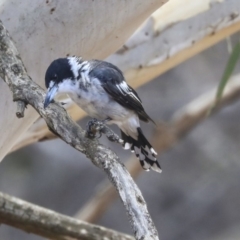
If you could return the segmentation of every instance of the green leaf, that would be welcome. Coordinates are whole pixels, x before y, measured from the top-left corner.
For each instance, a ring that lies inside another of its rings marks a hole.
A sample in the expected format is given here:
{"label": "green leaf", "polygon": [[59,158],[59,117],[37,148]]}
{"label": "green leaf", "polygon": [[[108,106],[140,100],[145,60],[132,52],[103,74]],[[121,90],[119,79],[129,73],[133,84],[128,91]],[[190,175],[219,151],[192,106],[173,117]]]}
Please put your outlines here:
{"label": "green leaf", "polygon": [[224,72],[217,90],[215,102],[209,111],[208,113],[209,115],[212,111],[214,109],[221,99],[224,89],[234,70],[240,56],[240,42],[238,42],[234,47],[232,52],[229,58]]}
{"label": "green leaf", "polygon": [[220,102],[219,101],[221,98],[225,87],[228,81],[234,70],[238,60],[240,56],[240,42],[236,44],[230,56],[226,67],[220,83],[218,87],[217,93],[216,96],[216,102]]}

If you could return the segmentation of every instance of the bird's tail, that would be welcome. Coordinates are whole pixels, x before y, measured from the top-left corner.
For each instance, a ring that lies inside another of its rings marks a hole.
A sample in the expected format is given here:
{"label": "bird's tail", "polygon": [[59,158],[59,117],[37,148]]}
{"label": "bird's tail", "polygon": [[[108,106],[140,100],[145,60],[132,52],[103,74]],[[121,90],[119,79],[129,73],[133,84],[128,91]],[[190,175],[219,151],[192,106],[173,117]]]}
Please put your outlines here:
{"label": "bird's tail", "polygon": [[132,137],[128,136],[122,131],[121,132],[123,143],[123,148],[126,149],[131,149],[132,152],[135,152],[135,154],[140,161],[140,163],[144,170],[149,171],[149,169],[151,169],[155,171],[160,172],[162,171],[156,157],[157,154],[151,145],[145,137],[142,132],[141,128],[139,127],[137,128],[138,132],[138,140],[133,139]]}

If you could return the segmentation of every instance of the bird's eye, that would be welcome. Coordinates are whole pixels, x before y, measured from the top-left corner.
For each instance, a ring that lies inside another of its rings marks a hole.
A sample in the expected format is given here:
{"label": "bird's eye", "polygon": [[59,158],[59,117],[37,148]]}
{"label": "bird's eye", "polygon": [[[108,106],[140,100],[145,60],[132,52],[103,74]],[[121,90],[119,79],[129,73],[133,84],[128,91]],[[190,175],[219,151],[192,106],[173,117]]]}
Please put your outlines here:
{"label": "bird's eye", "polygon": [[58,78],[57,74],[55,74],[52,78],[52,80],[57,80]]}

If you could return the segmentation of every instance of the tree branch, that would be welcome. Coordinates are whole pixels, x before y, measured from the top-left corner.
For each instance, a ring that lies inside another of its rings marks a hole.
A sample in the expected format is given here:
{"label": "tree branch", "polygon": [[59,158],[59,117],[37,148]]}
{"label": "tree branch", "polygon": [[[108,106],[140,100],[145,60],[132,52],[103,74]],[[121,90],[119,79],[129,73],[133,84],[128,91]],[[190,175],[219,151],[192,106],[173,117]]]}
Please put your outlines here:
{"label": "tree branch", "polygon": [[[225,89],[221,100],[214,111],[208,116],[208,112],[215,100],[217,88],[205,93],[176,112],[168,124],[159,125],[154,137],[150,141],[154,143],[154,147],[159,155],[170,149],[190,131],[208,117],[225,106],[239,99],[240,95],[240,73],[238,75],[231,77]],[[96,187],[96,192],[80,210],[76,213],[75,217],[84,221],[93,222],[97,221],[115,199],[116,197],[115,191],[111,185],[105,181]],[[137,178],[142,171],[141,167],[137,164],[135,157],[131,157],[126,164],[128,170],[133,178]]]}
{"label": "tree branch", "polygon": [[26,106],[26,104],[22,101],[17,101],[17,107],[16,116],[19,118],[23,118],[24,117],[24,113]]}
{"label": "tree branch", "polygon": [[[93,193],[93,195],[84,206],[81,207],[74,217],[88,222],[96,222],[107,210],[112,203],[116,198],[117,196],[116,192],[109,182],[108,182],[104,180],[104,181],[97,185],[95,189],[95,193]],[[131,175],[134,179],[141,173],[141,166],[135,164],[136,160],[136,157],[132,157],[126,162],[126,166]]]}
{"label": "tree branch", "polygon": [[99,226],[94,225],[62,215],[53,211],[37,206],[17,198],[4,194],[0,192],[0,223],[6,224],[23,230],[29,232],[48,238],[60,240],[69,240],[69,236],[71,239],[92,240],[100,240],[104,238],[114,240],[133,240],[134,238],[128,235],[122,234],[118,232]]}
{"label": "tree branch", "polygon": [[105,172],[119,194],[128,214],[136,239],[141,240],[157,240],[158,236],[157,231],[147,210],[147,207],[141,193],[123,164],[120,163],[117,155],[109,149],[100,144],[96,139],[92,140],[85,137],[85,132],[70,118],[65,109],[58,104],[50,104],[48,108],[44,109],[43,104],[45,93],[36,83],[31,80],[27,73],[16,48],[11,40],[7,31],[0,21],[0,75],[8,85],[13,95],[13,101],[22,101],[32,106],[46,122],[50,130],[52,131],[67,143],[79,151],[85,154],[92,162],[92,163]]}

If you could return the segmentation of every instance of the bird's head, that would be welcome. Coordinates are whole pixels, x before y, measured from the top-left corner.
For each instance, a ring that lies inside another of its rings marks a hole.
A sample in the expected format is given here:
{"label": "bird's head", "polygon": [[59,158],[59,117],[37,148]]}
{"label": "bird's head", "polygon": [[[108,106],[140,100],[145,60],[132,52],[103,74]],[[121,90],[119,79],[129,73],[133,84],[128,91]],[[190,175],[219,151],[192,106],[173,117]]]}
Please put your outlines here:
{"label": "bird's head", "polygon": [[77,77],[78,73],[78,67],[79,63],[75,57],[70,57],[68,58],[60,58],[53,61],[48,68],[45,75],[45,85],[47,89],[47,92],[46,97],[44,103],[44,108],[46,108],[58,93],[69,93],[74,82]]}

